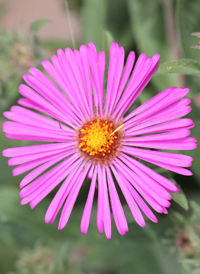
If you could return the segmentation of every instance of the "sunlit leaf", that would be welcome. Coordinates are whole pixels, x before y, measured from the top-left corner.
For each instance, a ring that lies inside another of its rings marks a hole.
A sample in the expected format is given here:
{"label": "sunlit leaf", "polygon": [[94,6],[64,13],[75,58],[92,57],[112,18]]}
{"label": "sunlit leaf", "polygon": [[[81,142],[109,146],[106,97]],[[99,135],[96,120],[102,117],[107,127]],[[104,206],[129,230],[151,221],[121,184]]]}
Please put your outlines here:
{"label": "sunlit leaf", "polygon": [[84,44],[88,44],[89,41],[92,41],[95,45],[98,51],[102,50],[102,36],[103,32],[106,13],[106,1],[104,0],[85,0],[83,6],[82,14],[83,22],[83,26]]}

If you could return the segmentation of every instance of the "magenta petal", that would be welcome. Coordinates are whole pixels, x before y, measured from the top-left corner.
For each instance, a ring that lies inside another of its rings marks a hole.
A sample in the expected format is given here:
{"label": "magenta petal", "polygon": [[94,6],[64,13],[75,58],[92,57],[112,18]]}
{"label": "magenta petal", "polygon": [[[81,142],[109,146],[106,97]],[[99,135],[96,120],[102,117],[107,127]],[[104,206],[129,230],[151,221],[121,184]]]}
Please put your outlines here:
{"label": "magenta petal", "polygon": [[97,227],[100,233],[103,233],[104,229],[104,219],[103,215],[104,209],[104,203],[103,188],[103,184],[102,182],[103,178],[102,169],[100,165],[98,165],[98,196],[97,213],[97,217],[96,221],[97,223]]}
{"label": "magenta petal", "polygon": [[104,212],[103,211],[104,218],[104,222],[105,234],[108,239],[111,239],[111,221],[110,208],[108,196],[107,182],[105,168],[103,168],[103,176],[102,180],[103,188],[104,204],[104,208],[103,206]]}
{"label": "magenta petal", "polygon": [[108,181],[109,191],[111,203],[114,219],[118,230],[121,235],[126,235],[126,234],[128,231],[128,226],[127,222],[118,194],[109,168],[107,167],[106,166],[107,177]]}
{"label": "magenta petal", "polygon": [[[148,167],[144,165],[138,161],[123,154],[123,158],[127,159],[127,160],[132,162],[134,165],[135,166],[139,168],[143,173],[141,173],[143,178],[144,173],[146,174],[150,177],[155,180],[161,185],[169,191],[173,193],[174,192],[179,192],[179,190],[175,185],[175,184],[171,182],[171,181],[157,173]],[[128,165],[129,167],[129,164]]]}
{"label": "magenta petal", "polygon": [[111,168],[114,174],[125,198],[130,209],[134,218],[139,225],[143,227],[146,225],[143,217],[137,205],[131,195],[128,189],[124,183],[118,172],[116,171],[114,167],[111,166]]}
{"label": "magenta petal", "polygon": [[53,223],[53,222],[57,215],[64,202],[75,182],[76,182],[80,175],[82,170],[83,165],[84,167],[85,162],[82,163],[82,161],[80,158],[79,160],[68,168],[68,176],[63,183],[57,192],[52,201],[51,204],[50,204],[45,216],[45,222],[49,223],[47,222]]}
{"label": "magenta petal", "polygon": [[139,195],[134,189],[128,182],[127,179],[125,182],[132,196],[140,207],[145,214],[150,220],[154,222],[158,222],[157,218],[155,216],[145,203]]}
{"label": "magenta petal", "polygon": [[67,223],[69,218],[75,202],[77,198],[79,192],[86,175],[90,167],[90,164],[88,164],[86,168],[80,173],[82,173],[77,181],[76,185],[75,183],[69,194],[66,201],[62,211],[59,223],[59,227],[57,228],[62,229]]}
{"label": "magenta petal", "polygon": [[26,185],[38,176],[47,169],[56,163],[60,161],[65,158],[66,158],[66,153],[63,153],[59,155],[56,155],[56,157],[54,157],[54,159],[47,162],[35,169],[27,175],[24,177],[20,183],[20,188],[24,187]]}
{"label": "magenta petal", "polygon": [[125,165],[122,162],[121,164],[118,160],[116,167],[119,173],[123,175],[134,187],[142,196],[146,195],[146,193],[149,193],[151,197],[155,200],[161,205],[165,207],[169,207],[170,206],[170,202],[165,198],[162,197],[156,190],[146,183],[143,178],[138,176],[138,175]]}

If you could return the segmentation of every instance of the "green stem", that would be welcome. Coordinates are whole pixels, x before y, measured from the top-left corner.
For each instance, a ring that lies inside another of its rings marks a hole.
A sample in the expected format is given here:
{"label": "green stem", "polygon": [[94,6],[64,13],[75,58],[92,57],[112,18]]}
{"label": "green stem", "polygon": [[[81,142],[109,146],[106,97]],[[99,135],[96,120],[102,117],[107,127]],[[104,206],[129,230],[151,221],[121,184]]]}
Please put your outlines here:
{"label": "green stem", "polygon": [[176,28],[177,36],[179,47],[181,51],[181,54],[183,58],[186,58],[185,49],[184,51],[183,41],[181,25],[181,12],[182,0],[177,0],[176,3]]}
{"label": "green stem", "polygon": [[[176,60],[180,59],[181,57],[181,52],[178,41],[177,36],[175,17],[172,0],[165,0],[163,1],[164,5],[164,12],[165,16],[166,28],[170,46],[172,51],[173,59]],[[185,87],[185,77],[182,75],[177,75],[178,85],[182,87]]]}

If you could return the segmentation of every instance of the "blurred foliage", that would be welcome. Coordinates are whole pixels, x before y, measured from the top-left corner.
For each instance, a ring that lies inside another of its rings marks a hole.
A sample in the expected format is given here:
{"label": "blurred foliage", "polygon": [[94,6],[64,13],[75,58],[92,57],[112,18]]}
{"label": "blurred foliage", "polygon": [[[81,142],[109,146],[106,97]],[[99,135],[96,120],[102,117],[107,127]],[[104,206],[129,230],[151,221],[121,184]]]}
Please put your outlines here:
{"label": "blurred foliage", "polygon": [[26,72],[32,66],[38,67],[40,63],[43,57],[44,59],[43,50],[37,37],[36,34],[40,27],[45,23],[47,23],[46,19],[34,22],[30,27],[30,35],[26,35],[22,28],[17,31],[11,31],[0,28],[0,92],[0,107],[1,113],[5,110],[9,109],[12,104],[17,100],[19,96],[18,89],[19,85],[23,82],[21,75]]}
{"label": "blurred foliage", "polygon": [[[143,229],[135,223],[128,207],[124,206],[125,213],[129,224],[129,233],[124,237],[120,237],[113,223],[112,240],[108,241],[105,236],[98,233],[96,226],[96,200],[94,203],[88,235],[82,235],[79,229],[81,217],[88,189],[88,184],[80,194],[67,226],[61,231],[57,230],[57,218],[54,225],[46,225],[43,218],[53,195],[52,193],[32,211],[28,205],[21,207],[18,192],[18,185],[22,176],[12,178],[11,167],[7,167],[7,158],[0,159],[1,172],[0,199],[0,274],[58,274],[62,273],[79,274],[130,274],[134,273],[147,274],[175,274],[200,273],[200,206],[194,202],[190,202],[193,212],[184,212],[181,208],[187,211],[189,193],[195,193],[197,201],[200,197],[200,192],[196,191],[200,185],[200,173],[199,162],[200,148],[192,151],[186,151],[185,154],[191,155],[194,159],[192,169],[194,177],[186,178],[187,187],[183,186],[182,177],[173,178],[173,174],[164,170],[155,170],[175,182],[181,190],[179,194],[172,194],[173,201],[168,215],[164,216],[158,215],[159,223],[155,224],[147,220],[147,226]],[[106,54],[106,74],[108,66],[110,44],[114,40],[124,47],[127,55],[130,50],[134,50],[137,56],[143,51],[149,56],[159,53],[161,57],[161,64],[151,82],[140,95],[137,105],[144,102],[162,90],[170,86],[177,85],[191,88],[190,95],[193,111],[187,116],[193,119],[196,125],[192,130],[192,136],[200,138],[200,53],[197,49],[200,21],[200,0],[108,0],[69,0],[69,8],[80,16],[83,27],[83,35],[80,41],[76,41],[76,48],[92,40],[99,50],[104,50]],[[21,75],[26,72],[31,65],[40,68],[40,62],[56,52],[57,48],[72,47],[72,42],[50,38],[39,40],[37,34],[38,30],[45,24],[49,23],[49,19],[41,19],[31,24],[29,35],[21,29],[14,32],[0,28],[0,104],[1,112],[10,108],[19,99],[18,86],[23,82]],[[25,141],[6,139],[1,132],[1,148],[28,145]],[[6,4],[0,4],[0,16],[6,16]],[[176,204],[180,205],[179,209],[180,213],[173,213],[177,208]]]}
{"label": "blurred foliage", "polygon": [[179,254],[179,260],[183,266],[183,274],[198,274],[200,267],[200,206],[194,201],[190,202],[192,213],[188,219],[183,215],[177,212],[175,212],[170,216],[174,224],[174,227],[166,232],[167,236],[164,241],[167,245],[174,247],[170,250],[178,250]]}
{"label": "blurred foliage", "polygon": [[177,8],[177,25],[179,25],[179,31],[178,36],[180,39],[179,43],[181,44],[182,52],[183,57],[187,58],[191,58],[198,61],[200,60],[199,52],[192,49],[191,50],[191,46],[193,46],[196,41],[195,37],[190,37],[192,32],[193,33],[199,31],[200,21],[200,12],[199,5],[200,5],[198,0],[186,1],[182,0],[178,0],[177,3],[178,3]]}
{"label": "blurred foliage", "polygon": [[[17,274],[26,273],[42,274],[47,273],[64,273],[62,267],[65,267],[66,273],[85,273],[89,274],[96,273],[114,273],[118,274],[127,273],[132,273],[132,269],[137,273],[148,273],[148,269],[152,269],[152,273],[165,274],[170,274],[172,269],[176,269],[176,273],[180,273],[180,266],[173,260],[173,256],[166,256],[167,248],[160,245],[159,240],[159,236],[163,235],[163,231],[167,228],[171,228],[172,224],[168,217],[158,224],[152,224],[147,219],[147,227],[142,229],[130,218],[129,228],[130,230],[126,237],[120,236],[113,224],[113,239],[109,241],[97,231],[96,224],[96,208],[93,209],[89,231],[87,235],[82,235],[79,230],[79,225],[83,209],[82,205],[75,207],[67,227],[61,231],[57,230],[56,223],[51,226],[44,223],[44,214],[49,202],[47,199],[41,203],[31,212],[30,208],[26,206],[18,208],[20,200],[17,189],[5,187],[1,187],[0,192],[0,223],[1,231],[0,240],[1,246],[7,246],[8,249],[13,249],[17,250],[17,261],[7,266],[7,261],[0,261],[4,268],[9,267],[17,267]],[[129,209],[125,206],[125,212],[129,221]],[[166,267],[169,262],[172,268]],[[25,251],[22,246],[26,246]],[[145,264],[140,263],[144,260]]]}

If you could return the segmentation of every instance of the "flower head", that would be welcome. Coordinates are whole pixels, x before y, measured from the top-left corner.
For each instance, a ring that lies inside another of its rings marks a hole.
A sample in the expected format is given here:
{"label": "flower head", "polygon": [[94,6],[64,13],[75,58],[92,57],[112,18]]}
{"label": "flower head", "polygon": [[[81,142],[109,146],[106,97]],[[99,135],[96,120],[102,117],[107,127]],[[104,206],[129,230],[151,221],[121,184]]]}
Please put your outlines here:
{"label": "flower head", "polygon": [[96,185],[98,186],[97,226],[100,233],[105,232],[107,238],[111,238],[111,208],[116,226],[121,235],[125,235],[128,230],[128,226],[116,186],[118,185],[137,223],[141,226],[145,226],[145,221],[141,211],[154,222],[158,221],[146,202],[156,211],[160,213],[167,213],[167,209],[170,205],[171,196],[168,192],[179,192],[178,188],[172,182],[141,163],[138,159],[142,160],[183,175],[192,175],[190,171],[184,168],[191,166],[192,158],[186,155],[163,152],[157,150],[184,150],[196,148],[196,139],[190,137],[190,128],[194,126],[193,121],[187,118],[178,119],[191,111],[190,99],[183,97],[188,93],[189,89],[170,87],[160,93],[127,115],[125,114],[147,84],[158,67],[159,55],[148,58],[143,52],[139,57],[133,69],[135,58],[134,52],[130,52],[124,66],[124,49],[113,42],[111,46],[106,92],[104,96],[105,52],[97,53],[94,44],[90,42],[88,46],[82,45],[79,51],[66,48],[65,52],[58,50],[58,56],[52,56],[52,63],[43,60],[42,65],[56,83],[56,85],[44,74],[36,68],[29,68],[30,75],[22,75],[28,85],[20,85],[19,92],[26,98],[22,98],[17,102],[22,106],[13,106],[10,111],[3,114],[11,120],[4,123],[3,128],[8,138],[46,142],[42,144],[3,150],[3,156],[10,157],[9,165],[18,165],[13,170],[13,176],[30,171],[20,183],[22,204],[30,203],[32,209],[60,183],[60,187],[46,212],[45,221],[52,223],[63,205],[59,223],[59,230],[63,228],[67,223],[83,182],[87,177],[91,179],[90,187],[81,222],[81,232],[85,234],[88,229]]}

